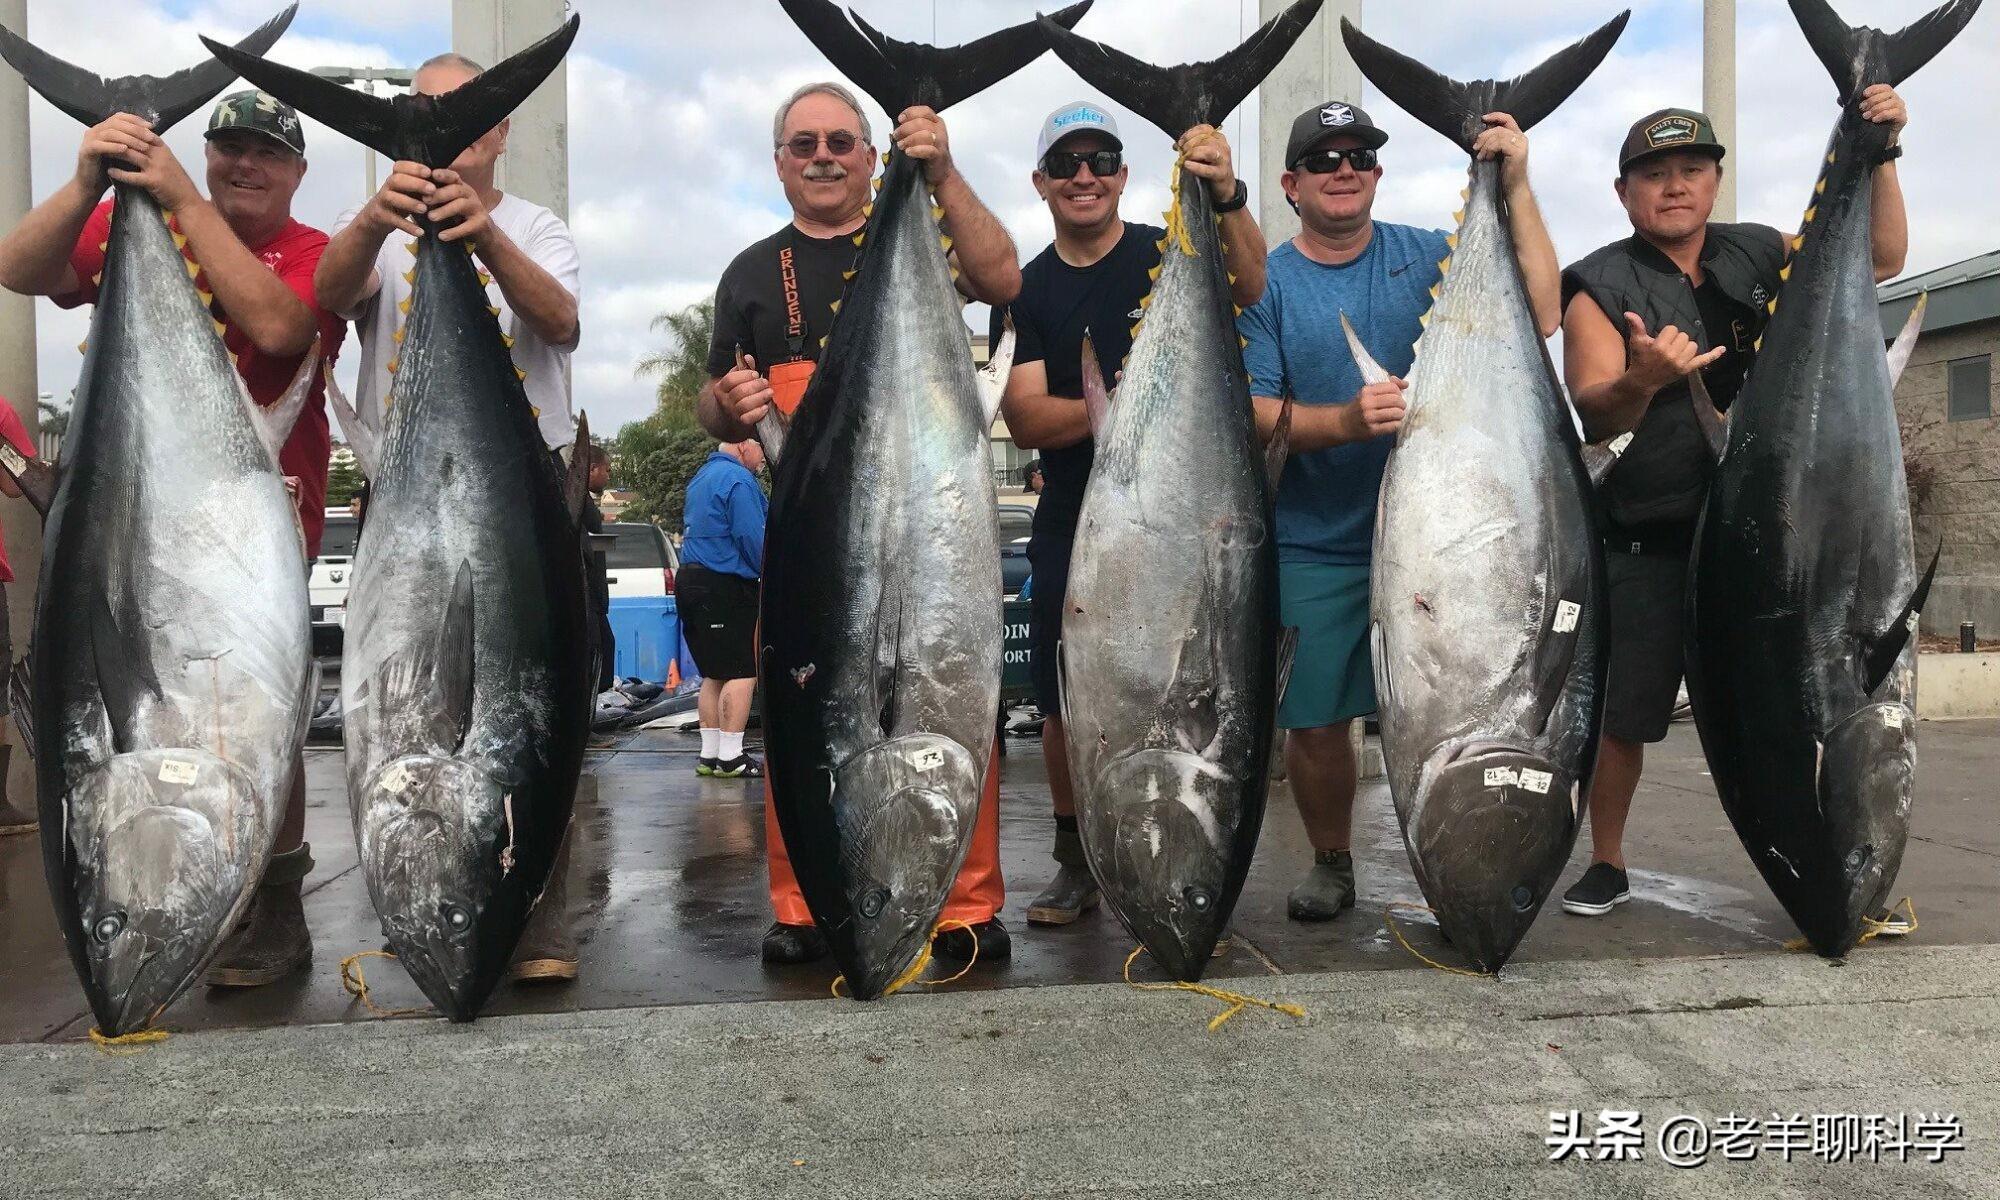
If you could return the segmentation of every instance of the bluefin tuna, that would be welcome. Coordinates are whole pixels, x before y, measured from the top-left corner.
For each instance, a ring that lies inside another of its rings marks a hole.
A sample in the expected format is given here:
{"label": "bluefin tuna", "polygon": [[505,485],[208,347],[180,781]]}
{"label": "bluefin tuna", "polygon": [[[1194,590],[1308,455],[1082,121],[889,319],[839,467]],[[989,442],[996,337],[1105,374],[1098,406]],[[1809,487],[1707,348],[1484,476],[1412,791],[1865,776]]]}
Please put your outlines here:
{"label": "bluefin tuna", "polygon": [[[994,743],[1001,667],[1001,590],[996,509],[987,439],[1011,358],[1011,339],[1002,339],[983,378],[976,374],[944,237],[918,161],[891,152],[859,243],[862,251],[774,472],[763,578],[760,657],[771,784],[777,821],[807,904],[856,999],[879,998],[921,960],[970,842]],[[823,0],[780,0],[785,10],[827,58],[893,116],[914,104],[942,110],[1013,74],[1047,49],[1037,26],[1027,23],[951,49],[897,41]],[[1072,24],[1088,4],[1062,13]]]}
{"label": "bluefin tuna", "polygon": [[[1597,738],[1605,674],[1605,573],[1579,435],[1521,277],[1496,160],[1476,161],[1411,372],[1405,418],[1383,478],[1374,542],[1370,638],[1388,780],[1414,873],[1446,936],[1482,970],[1495,971],[1509,958],[1555,884],[1574,843]],[[1343,36],[1360,69],[1386,96],[1469,153],[1489,111],[1507,112],[1526,131],[1552,112],[1600,65],[1630,16],[1624,14],[1510,82],[1457,82],[1381,45],[1343,20]],[[1351,348],[1366,381],[1388,378],[1347,327]]]}
{"label": "bluefin tuna", "polygon": [[1937,560],[1919,578],[1893,393],[1894,372],[1884,353],[1871,248],[1873,175],[1889,144],[1890,130],[1859,115],[1859,96],[1871,84],[1899,84],[1944,48],[1971,19],[1980,0],[1953,0],[1897,33],[1847,26],[1823,0],[1792,0],[1793,13],[1839,90],[1841,110],[1753,366],[1728,415],[1726,448],[1714,474],[1696,538],[1689,607],[1688,684],[1701,741],[1725,810],[1760,873],[1817,953],[1835,958],[1852,948],[1895,882],[1908,834],[1915,775],[1915,629]]}
{"label": "bluefin tuna", "polygon": [[[581,514],[588,455],[576,452],[566,473],[546,447],[468,244],[440,241],[437,227],[420,215],[408,306],[379,446],[366,447],[373,473],[366,535],[357,550],[348,602],[342,685],[349,798],[363,876],[393,951],[430,1000],[452,1020],[473,1020],[504,971],[566,835],[592,714],[598,649],[587,597]],[[561,29],[444,96],[377,98],[209,42],[211,50],[259,87],[390,158],[442,167],[508,115],[560,63],[580,24],[574,17]],[[577,447],[588,446],[586,422],[578,421]]]}
{"label": "bluefin tuna", "polygon": [[[115,1037],[147,1027],[197,978],[245,909],[269,860],[302,746],[314,689],[302,537],[276,458],[317,364],[311,351],[286,401],[268,414],[251,403],[166,216],[146,191],[115,183],[113,218],[63,460],[46,518],[26,726],[36,747],[44,860],[57,920],[101,1033]],[[0,29],[0,52],[49,102],[87,126],[126,111],[164,131],[214,98],[235,76],[213,60],[166,77],[104,78],[56,59]],[[247,51],[267,50],[292,19],[289,8],[242,42]]]}
{"label": "bluefin tuna", "polygon": [[[1166,973],[1181,981],[1199,980],[1229,920],[1252,861],[1264,814],[1276,706],[1282,687],[1273,504],[1285,447],[1281,434],[1270,457],[1260,448],[1219,228],[1206,183],[1176,163],[1162,261],[1113,399],[1087,342],[1084,384],[1097,447],[1078,522],[1064,613],[1060,683],[1081,839],[1108,906]],[[1177,139],[1196,125],[1218,125],[1281,60],[1320,8],[1319,0],[1301,0],[1219,60],[1164,69],[1051,27],[1054,49],[1084,80]]]}

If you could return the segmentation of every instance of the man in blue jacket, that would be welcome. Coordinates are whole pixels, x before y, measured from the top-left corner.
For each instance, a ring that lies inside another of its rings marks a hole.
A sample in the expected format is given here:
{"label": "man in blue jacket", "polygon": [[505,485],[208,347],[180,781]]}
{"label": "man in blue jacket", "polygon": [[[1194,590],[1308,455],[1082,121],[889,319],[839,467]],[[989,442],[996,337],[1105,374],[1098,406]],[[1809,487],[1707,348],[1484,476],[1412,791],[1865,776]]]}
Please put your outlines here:
{"label": "man in blue jacket", "polygon": [[765,463],[762,448],[755,440],[720,444],[690,481],[685,500],[685,529],[676,594],[687,642],[703,680],[698,703],[702,747],[696,770],[700,776],[762,776],[762,765],[743,752],[743,737],[756,680],[755,632],[768,501],[755,476]]}

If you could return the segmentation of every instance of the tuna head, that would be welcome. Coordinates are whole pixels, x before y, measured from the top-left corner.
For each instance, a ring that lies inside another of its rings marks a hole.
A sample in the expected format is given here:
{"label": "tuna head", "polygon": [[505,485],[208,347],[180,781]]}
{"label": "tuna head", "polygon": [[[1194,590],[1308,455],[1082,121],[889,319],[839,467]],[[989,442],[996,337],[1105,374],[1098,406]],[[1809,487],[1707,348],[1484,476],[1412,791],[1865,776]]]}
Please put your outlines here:
{"label": "tuna head", "polygon": [[1773,890],[1817,954],[1838,958],[1852,949],[1861,936],[1865,917],[1882,907],[1897,876],[1907,838],[1915,771],[1915,726],[1910,708],[1899,701],[1867,704],[1831,730],[1819,748],[1816,784],[1820,820],[1795,821],[1777,840],[1791,844],[1754,856]]}
{"label": "tuna head", "polygon": [[1450,942],[1484,971],[1493,972],[1503,965],[1526,933],[1566,862],[1577,832],[1578,788],[1575,780],[1539,754],[1489,742],[1441,747],[1420,771],[1406,832],[1420,884]]}
{"label": "tuna head", "polygon": [[1087,805],[1083,839],[1091,866],[1113,910],[1164,971],[1183,981],[1198,981],[1206,967],[1242,884],[1242,877],[1231,878],[1232,836],[1239,822],[1231,817],[1243,807],[1243,785],[1215,764],[1195,754],[1154,748],[1135,751],[1108,763],[1090,789],[1096,802]]}
{"label": "tuna head", "polygon": [[103,762],[81,780],[66,806],[78,926],[69,936],[99,1029],[111,1037],[143,1029],[194,980],[221,943],[268,857],[271,833],[253,784],[242,769],[202,750],[168,749],[127,753]]}
{"label": "tuna head", "polygon": [[361,864],[384,931],[401,964],[436,1007],[454,1021],[474,1020],[503,972],[529,914],[546,881],[557,839],[534,837],[517,824],[514,799],[489,774],[464,761],[418,755],[392,760],[368,782],[356,810]]}
{"label": "tuna head", "polygon": [[842,799],[834,807],[849,828],[842,833],[841,898],[847,917],[828,930],[829,941],[856,998],[877,999],[916,960],[937,922],[970,841],[984,779],[982,767],[960,743],[936,734],[912,734],[883,742],[851,758],[835,772],[834,787]]}

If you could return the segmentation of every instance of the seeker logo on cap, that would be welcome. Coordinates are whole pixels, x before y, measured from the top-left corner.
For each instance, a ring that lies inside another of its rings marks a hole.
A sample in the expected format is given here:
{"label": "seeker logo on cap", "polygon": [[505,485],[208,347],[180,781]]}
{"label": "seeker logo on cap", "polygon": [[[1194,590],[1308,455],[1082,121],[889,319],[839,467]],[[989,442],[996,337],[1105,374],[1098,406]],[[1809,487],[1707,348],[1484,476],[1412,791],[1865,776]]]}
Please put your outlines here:
{"label": "seeker logo on cap", "polygon": [[1655,149],[1691,143],[1696,140],[1697,127],[1694,121],[1684,116],[1670,115],[1661,118],[1646,127],[1644,134],[1649,147]]}
{"label": "seeker logo on cap", "polygon": [[1340,127],[1352,123],[1354,119],[1354,112],[1348,105],[1337,103],[1326,105],[1320,112],[1320,123],[1326,127]]}

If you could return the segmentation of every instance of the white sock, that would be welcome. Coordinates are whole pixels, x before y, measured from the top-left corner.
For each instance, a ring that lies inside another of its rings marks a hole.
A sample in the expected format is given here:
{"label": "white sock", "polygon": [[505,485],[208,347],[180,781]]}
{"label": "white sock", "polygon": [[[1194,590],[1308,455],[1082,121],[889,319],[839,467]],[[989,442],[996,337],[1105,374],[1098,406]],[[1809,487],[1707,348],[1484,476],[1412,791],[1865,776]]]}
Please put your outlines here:
{"label": "white sock", "polygon": [[719,744],[716,756],[720,761],[727,762],[732,761],[742,756],[744,733],[740,731],[734,732],[718,731]]}
{"label": "white sock", "polygon": [[722,735],[720,729],[704,727],[700,729],[701,743],[701,757],[711,759],[717,758],[719,742]]}

